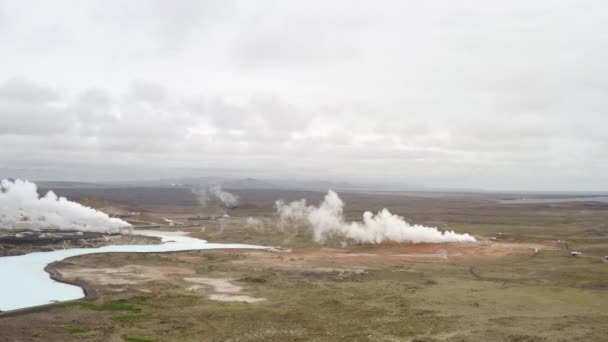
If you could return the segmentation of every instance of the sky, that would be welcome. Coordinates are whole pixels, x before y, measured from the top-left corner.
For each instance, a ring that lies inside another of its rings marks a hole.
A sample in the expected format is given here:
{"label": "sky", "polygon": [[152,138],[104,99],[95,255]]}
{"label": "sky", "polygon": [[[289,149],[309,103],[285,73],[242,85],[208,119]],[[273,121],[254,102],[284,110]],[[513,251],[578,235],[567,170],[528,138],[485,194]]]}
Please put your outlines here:
{"label": "sky", "polygon": [[138,1],[60,1],[0,0],[0,176],[52,180],[114,180],[193,176],[214,176],[303,179],[421,185],[434,188],[469,188],[495,190],[608,191],[608,5],[605,1],[551,0],[306,1],[160,0]]}

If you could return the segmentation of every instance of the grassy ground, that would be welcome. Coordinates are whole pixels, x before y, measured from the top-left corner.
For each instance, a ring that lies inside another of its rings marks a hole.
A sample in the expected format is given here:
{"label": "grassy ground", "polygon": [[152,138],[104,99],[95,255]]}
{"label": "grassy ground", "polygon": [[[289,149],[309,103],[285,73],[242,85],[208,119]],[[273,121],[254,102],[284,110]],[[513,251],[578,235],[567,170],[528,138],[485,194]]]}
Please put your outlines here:
{"label": "grassy ground", "polygon": [[[210,301],[211,287],[189,292],[183,275],[169,275],[168,279],[123,286],[100,286],[95,289],[96,298],[22,315],[0,317],[0,341],[388,341],[605,341],[608,334],[608,265],[595,258],[572,258],[566,250],[546,250],[534,255],[512,255],[496,258],[471,257],[443,262],[417,262],[389,259],[335,260],[335,269],[275,267],[264,263],[241,263],[252,256],[244,251],[202,251],[179,253],[179,257],[191,257],[198,261],[186,261],[159,254],[90,255],[69,259],[58,266],[60,270],[72,267],[113,268],[129,265],[181,267],[193,273],[187,276],[229,279],[249,295],[267,299],[256,303]],[[517,241],[564,240],[563,248],[581,250],[587,255],[599,256],[608,254],[608,209],[587,208],[584,204],[534,205],[499,205],[485,199],[439,198],[410,198],[388,195],[373,197],[346,195],[347,215],[355,220],[366,207],[386,207],[414,222]],[[310,240],[310,233],[301,227],[280,230],[273,226],[272,210],[267,204],[229,212],[235,219],[225,222],[223,231],[219,222],[207,223],[204,233],[198,228],[191,228],[194,235],[215,242],[227,241],[313,248],[320,247]],[[265,221],[264,227],[251,228],[244,221],[251,216]],[[164,212],[161,216],[175,219],[185,215]],[[284,263],[291,262],[286,255]]]}

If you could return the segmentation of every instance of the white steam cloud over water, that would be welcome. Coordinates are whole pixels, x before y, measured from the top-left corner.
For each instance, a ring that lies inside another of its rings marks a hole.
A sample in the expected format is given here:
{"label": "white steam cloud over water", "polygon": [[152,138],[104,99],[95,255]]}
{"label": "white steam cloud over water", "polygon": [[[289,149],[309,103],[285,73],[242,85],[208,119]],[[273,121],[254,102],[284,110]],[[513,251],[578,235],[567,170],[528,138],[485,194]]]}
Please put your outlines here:
{"label": "white steam cloud over water", "polygon": [[129,223],[117,218],[111,218],[107,214],[68,200],[64,197],[58,197],[51,191],[39,198],[36,185],[31,182],[18,180],[12,181],[4,179],[0,184],[0,229],[55,229],[105,232],[120,232],[131,227]]}
{"label": "white steam cloud over water", "polygon": [[295,201],[288,204],[281,200],[275,203],[282,224],[293,222],[305,222],[312,227],[314,240],[321,243],[331,236],[338,236],[359,242],[370,243],[380,243],[384,241],[422,243],[461,242],[473,242],[477,240],[469,234],[459,234],[452,231],[441,232],[437,228],[418,225],[412,225],[405,221],[403,217],[391,214],[387,209],[383,209],[375,215],[368,211],[363,214],[363,222],[345,222],[343,214],[344,203],[334,191],[329,191],[321,204],[317,207],[306,204],[306,200]]}

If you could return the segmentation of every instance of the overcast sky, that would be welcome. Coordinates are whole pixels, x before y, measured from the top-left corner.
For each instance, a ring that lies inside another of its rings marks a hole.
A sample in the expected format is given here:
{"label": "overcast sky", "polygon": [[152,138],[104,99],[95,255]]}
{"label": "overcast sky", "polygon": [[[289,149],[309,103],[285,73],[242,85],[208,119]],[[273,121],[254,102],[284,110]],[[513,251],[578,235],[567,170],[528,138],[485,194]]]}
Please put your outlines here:
{"label": "overcast sky", "polygon": [[0,176],[15,176],[36,179],[91,180],[203,175],[296,178],[426,185],[430,187],[547,190],[608,190],[608,3],[599,0],[433,1],[163,1],[0,1]]}

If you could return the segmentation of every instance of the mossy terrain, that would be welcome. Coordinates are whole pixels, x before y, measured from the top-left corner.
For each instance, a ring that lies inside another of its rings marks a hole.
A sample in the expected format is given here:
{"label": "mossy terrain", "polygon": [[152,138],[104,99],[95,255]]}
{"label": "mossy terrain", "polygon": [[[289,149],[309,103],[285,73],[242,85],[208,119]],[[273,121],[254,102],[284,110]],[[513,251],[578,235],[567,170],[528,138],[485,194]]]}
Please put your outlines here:
{"label": "mossy terrain", "polygon": [[112,302],[98,305],[91,303],[85,303],[79,304],[84,308],[96,311],[128,311],[136,313],[140,312],[141,310],[124,301],[118,301],[116,302]]}
{"label": "mossy terrain", "polygon": [[[393,195],[370,196],[346,195],[348,218],[357,219],[363,209],[376,209],[384,206],[414,222],[514,242],[560,240],[561,249],[543,250],[535,254],[516,254],[489,258],[474,255],[447,261],[404,261],[397,259],[367,259],[337,260],[335,268],[290,266],[288,255],[274,265],[241,263],[252,258],[247,251],[199,251],[176,253],[182,259],[160,254],[114,254],[88,255],[66,260],[56,267],[117,268],[126,265],[135,265],[185,268],[191,273],[129,285],[98,287],[95,298],[26,314],[0,317],[1,341],[317,341],[605,341],[608,334],[608,266],[600,257],[608,253],[608,207],[590,209],[581,203],[550,205],[500,205],[484,198],[422,198]],[[191,228],[193,235],[214,242],[237,242],[276,245],[314,252],[322,247],[310,240],[310,232],[303,227],[277,228],[270,205],[230,211],[233,218],[223,223],[223,229],[218,222],[205,223],[206,230]],[[266,299],[255,303],[215,301],[208,297],[214,291],[208,287],[195,291],[187,290],[186,277],[229,279],[249,295]],[[248,227],[245,218],[252,216],[264,221],[263,227]],[[158,216],[176,219],[183,215],[164,212]],[[583,257],[570,257],[570,250],[583,251]],[[356,250],[360,246],[352,245],[348,249]],[[39,335],[32,335],[32,326]]]}

